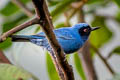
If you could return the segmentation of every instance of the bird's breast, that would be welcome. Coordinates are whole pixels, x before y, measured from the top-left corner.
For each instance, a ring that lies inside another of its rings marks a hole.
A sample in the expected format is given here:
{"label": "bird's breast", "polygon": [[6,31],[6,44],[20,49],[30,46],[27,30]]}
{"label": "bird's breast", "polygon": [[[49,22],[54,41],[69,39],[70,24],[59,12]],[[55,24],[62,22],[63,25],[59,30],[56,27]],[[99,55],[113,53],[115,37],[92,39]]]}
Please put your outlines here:
{"label": "bird's breast", "polygon": [[59,42],[65,53],[70,54],[68,53],[72,53],[80,49],[82,45],[83,44],[79,41],[75,39],[73,40],[69,40],[59,41]]}

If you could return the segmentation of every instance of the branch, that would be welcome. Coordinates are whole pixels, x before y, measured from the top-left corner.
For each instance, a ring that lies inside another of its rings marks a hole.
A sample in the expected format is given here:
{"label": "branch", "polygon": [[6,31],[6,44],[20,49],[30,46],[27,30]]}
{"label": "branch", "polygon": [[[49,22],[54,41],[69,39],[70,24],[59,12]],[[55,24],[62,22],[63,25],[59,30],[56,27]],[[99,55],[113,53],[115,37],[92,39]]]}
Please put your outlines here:
{"label": "branch", "polygon": [[90,53],[90,52],[89,48],[90,50],[89,42],[86,42],[82,49],[80,50],[82,51],[78,51],[80,58],[82,62],[83,68],[85,72],[87,79],[88,80],[98,80],[97,77],[93,64]]}
{"label": "branch", "polygon": [[113,52],[110,52],[107,57],[106,59],[108,60],[113,54]]}
{"label": "branch", "polygon": [[11,64],[11,63],[7,58],[2,51],[1,49],[0,51],[0,63],[6,63]]}
{"label": "branch", "polygon": [[76,12],[80,10],[80,7],[81,9],[86,2],[84,0],[80,0],[82,1],[72,3],[71,5],[74,9],[68,17],[67,19],[69,20],[72,16],[74,16]]}
{"label": "branch", "polygon": [[30,17],[32,17],[34,15],[32,11],[25,6],[27,5],[25,5],[19,0],[11,0],[12,2],[22,9],[25,14]]}
{"label": "branch", "polygon": [[47,38],[54,52],[50,54],[52,55],[51,56],[53,60],[57,70],[61,79],[62,80],[74,80],[74,77],[73,72],[71,66],[70,66],[65,58],[65,56],[62,49],[61,48],[58,43],[58,41],[57,41],[55,36],[52,30],[53,28],[53,26],[50,14],[49,14],[47,6],[45,0],[32,0],[33,3],[35,7],[36,15],[37,13],[37,18],[41,20],[42,21],[38,23],[41,25],[42,29],[46,35]]}
{"label": "branch", "polygon": [[90,44],[91,48],[95,51],[100,58],[108,69],[113,76],[115,73],[113,69],[111,67],[106,60],[101,54],[100,52],[94,45]]}
{"label": "branch", "polygon": [[36,18],[33,19],[22,24],[16,27],[15,27],[2,35],[0,38],[0,42],[1,42],[5,41],[7,37],[8,37],[14,33],[19,31],[34,24],[40,23],[38,22],[40,21]]}
{"label": "branch", "polygon": [[64,17],[65,15],[66,21],[64,23],[65,26],[71,26],[68,18],[69,18],[68,15],[68,13],[66,12],[64,12]]}

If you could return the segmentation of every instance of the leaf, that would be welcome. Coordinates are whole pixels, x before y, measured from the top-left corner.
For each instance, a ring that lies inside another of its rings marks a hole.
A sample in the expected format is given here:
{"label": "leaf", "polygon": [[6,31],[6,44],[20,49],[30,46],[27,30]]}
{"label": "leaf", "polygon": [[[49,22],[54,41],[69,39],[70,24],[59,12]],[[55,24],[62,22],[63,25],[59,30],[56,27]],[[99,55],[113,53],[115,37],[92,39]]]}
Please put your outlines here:
{"label": "leaf", "polygon": [[[46,0],[48,1],[48,5],[51,6],[57,5],[57,4],[61,2],[61,0]],[[64,0],[62,0],[62,1],[63,1]]]}
{"label": "leaf", "polygon": [[40,31],[41,30],[40,26],[35,26],[37,27],[34,32],[36,33]]}
{"label": "leaf", "polygon": [[118,6],[120,9],[120,0],[113,0]]}
{"label": "leaf", "polygon": [[12,44],[11,39],[9,38],[7,38],[7,40],[1,43],[0,44],[0,49],[5,49],[11,46]]}
{"label": "leaf", "polygon": [[17,6],[12,3],[13,2],[8,2],[4,8],[0,10],[0,13],[5,16],[9,16],[12,15],[18,11],[19,9],[20,8],[16,7]]}
{"label": "leaf", "polygon": [[118,22],[120,22],[120,11],[117,12],[115,17]]}
{"label": "leaf", "polygon": [[65,22],[60,22],[62,23],[58,23],[55,28],[57,28],[66,27],[64,23]]}
{"label": "leaf", "polygon": [[92,22],[92,26],[97,26],[102,27],[100,29],[92,32],[90,36],[90,42],[95,46],[98,48],[105,44],[105,43],[109,41],[112,36],[112,32],[108,29],[106,24],[105,23],[105,19],[103,17],[97,16],[96,16]]}
{"label": "leaf", "polygon": [[120,73],[116,73],[118,74],[115,74],[111,80],[120,80]]}
{"label": "leaf", "polygon": [[[10,1],[6,4],[6,6],[0,10],[0,13],[5,16],[9,16],[14,14],[20,10],[20,8],[18,8],[15,4]],[[26,3],[30,1],[28,0],[21,0],[21,2],[25,4]]]}
{"label": "leaf", "polygon": [[[55,9],[51,11],[51,15],[53,18],[57,16],[57,15],[62,13],[72,2],[76,1],[77,0],[64,0],[62,1],[58,4],[55,6]],[[63,7],[64,5],[64,9]]]}
{"label": "leaf", "polygon": [[82,80],[86,80],[85,74],[84,73],[83,68],[81,64],[80,57],[79,59],[78,53],[75,53],[74,56],[74,61],[76,69],[82,79]]}
{"label": "leaf", "polygon": [[115,49],[113,49],[112,53],[115,53],[120,55],[120,46],[116,47]]}
{"label": "leaf", "polygon": [[30,79],[33,80],[38,80],[32,77],[34,76],[24,70],[15,66],[8,64],[0,64],[0,80],[26,80]]}
{"label": "leaf", "polygon": [[28,17],[26,15],[22,14],[18,14],[15,18],[11,20],[11,19],[8,18],[7,21],[4,22],[2,26],[4,27],[2,27],[3,29],[2,28],[3,32],[5,32],[11,29],[17,25],[17,24],[23,20],[27,19]]}
{"label": "leaf", "polygon": [[46,62],[49,78],[50,76],[50,80],[60,80],[57,72],[56,71],[55,67],[49,54],[50,53],[46,53],[46,57],[47,61],[46,59],[47,62]]}

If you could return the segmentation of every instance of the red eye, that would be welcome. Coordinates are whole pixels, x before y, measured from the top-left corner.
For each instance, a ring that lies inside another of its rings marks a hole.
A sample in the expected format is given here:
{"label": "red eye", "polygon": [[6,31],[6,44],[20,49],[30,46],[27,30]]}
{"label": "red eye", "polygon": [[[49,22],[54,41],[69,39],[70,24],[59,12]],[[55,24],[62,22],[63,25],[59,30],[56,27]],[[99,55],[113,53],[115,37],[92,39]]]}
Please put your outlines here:
{"label": "red eye", "polygon": [[87,32],[88,32],[88,29],[85,29],[82,31]]}

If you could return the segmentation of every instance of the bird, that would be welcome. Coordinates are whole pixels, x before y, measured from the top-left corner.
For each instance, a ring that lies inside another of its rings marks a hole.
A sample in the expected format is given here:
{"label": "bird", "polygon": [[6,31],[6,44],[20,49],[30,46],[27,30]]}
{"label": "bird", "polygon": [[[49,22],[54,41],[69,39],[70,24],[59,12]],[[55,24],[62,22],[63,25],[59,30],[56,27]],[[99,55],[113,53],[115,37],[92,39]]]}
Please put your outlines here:
{"label": "bird", "polygon": [[[100,28],[101,27],[90,27],[90,25],[86,23],[79,23],[77,24],[76,24],[71,27],[66,27],[55,29],[53,31],[55,35],[58,42],[63,50],[65,54],[70,54],[75,52],[79,50],[85,43],[88,39],[91,32]],[[12,35],[11,37],[13,42],[30,42],[37,45],[42,47],[49,51],[50,52],[52,52],[52,48],[49,43],[46,37],[44,32],[39,32],[38,34],[34,35]]]}

